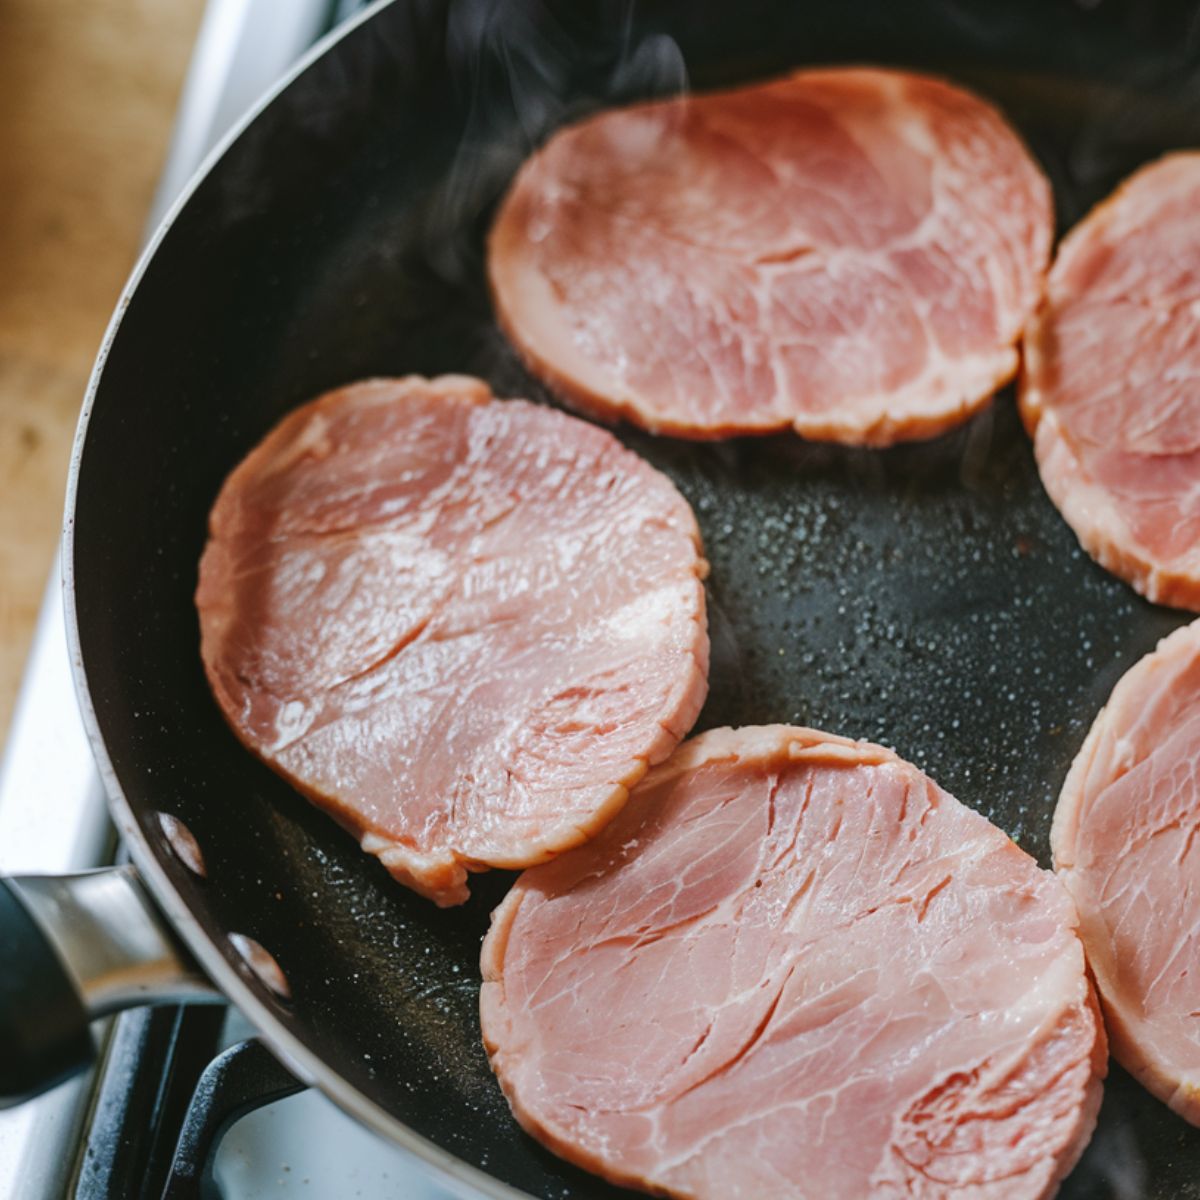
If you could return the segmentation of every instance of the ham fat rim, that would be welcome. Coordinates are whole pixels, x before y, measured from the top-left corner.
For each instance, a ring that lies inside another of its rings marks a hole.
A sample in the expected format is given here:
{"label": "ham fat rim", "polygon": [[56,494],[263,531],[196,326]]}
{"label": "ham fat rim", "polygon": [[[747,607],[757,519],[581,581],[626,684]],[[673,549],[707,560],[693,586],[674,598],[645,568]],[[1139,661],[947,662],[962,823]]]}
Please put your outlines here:
{"label": "ham fat rim", "polygon": [[1200,795],[1194,763],[1200,731],[1200,622],[1175,630],[1123,676],[1095,721],[1064,783],[1050,833],[1055,867],[1077,905],[1082,939],[1100,995],[1115,1057],[1152,1093],[1194,1125],[1200,1125],[1200,933],[1200,841]]}
{"label": "ham fat rim", "polygon": [[1048,1198],[1075,1162],[1094,1126],[1107,1054],[1069,898],[1059,882],[989,823],[887,749],[804,729],[774,726],[709,732],[685,744],[642,782],[625,810],[590,844],[523,874],[496,912],[482,951],[481,1022],[492,1066],[520,1124],[556,1153],[619,1184],[696,1200],[833,1196]]}
{"label": "ham fat rim", "polygon": [[657,432],[704,440],[792,428],[806,438],[873,445],[933,436],[966,419],[1017,371],[1016,342],[1040,295],[1054,232],[1050,186],[1019,137],[994,107],[962,88],[928,76],[875,68],[801,70],[780,80],[606,111],[555,133],[521,168],[491,228],[487,269],[499,321],[528,365],[570,403],[601,418],[629,420]]}
{"label": "ham fat rim", "polygon": [[1200,339],[1200,231],[1195,216],[1200,209],[1200,152],[1178,152],[1142,167],[1071,230],[1059,247],[1042,304],[1026,331],[1019,397],[1021,414],[1033,441],[1043,486],[1085,550],[1098,562],[1153,602],[1200,611]]}
{"label": "ham fat rim", "polygon": [[700,537],[691,509],[669,480],[596,426],[525,400],[498,401],[478,379],[447,377],[365,381],[327,394],[287,415],[228,477],[212,510],[196,595],[205,670],[222,713],[244,745],[353,833],[399,881],[445,906],[466,900],[468,871],[538,863],[588,838],[614,815],[649,765],[667,757],[695,720],[707,691],[708,646]]}

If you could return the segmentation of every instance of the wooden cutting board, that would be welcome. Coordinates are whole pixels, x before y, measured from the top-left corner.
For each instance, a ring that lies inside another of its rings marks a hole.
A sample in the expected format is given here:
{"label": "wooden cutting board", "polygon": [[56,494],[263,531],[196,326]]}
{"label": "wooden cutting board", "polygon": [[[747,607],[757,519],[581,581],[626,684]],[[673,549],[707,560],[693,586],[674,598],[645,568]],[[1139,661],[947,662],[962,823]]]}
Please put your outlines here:
{"label": "wooden cutting board", "polygon": [[39,603],[58,537],[71,438],[90,368],[110,313],[137,253],[144,220],[166,149],[179,92],[204,0],[0,0],[0,744],[4,739]]}

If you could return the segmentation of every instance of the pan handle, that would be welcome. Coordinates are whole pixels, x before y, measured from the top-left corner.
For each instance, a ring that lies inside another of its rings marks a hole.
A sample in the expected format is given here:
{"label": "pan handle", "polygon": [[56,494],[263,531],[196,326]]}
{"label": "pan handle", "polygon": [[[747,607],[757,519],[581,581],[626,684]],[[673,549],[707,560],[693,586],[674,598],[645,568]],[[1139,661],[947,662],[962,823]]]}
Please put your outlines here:
{"label": "pan handle", "polygon": [[64,876],[28,876],[0,878],[0,1108],[18,1104],[52,1087],[87,1066],[96,1054],[89,1026],[91,1020],[131,1007],[156,1003],[217,1002],[224,999],[195,966],[155,908],[132,867],[120,866]]}

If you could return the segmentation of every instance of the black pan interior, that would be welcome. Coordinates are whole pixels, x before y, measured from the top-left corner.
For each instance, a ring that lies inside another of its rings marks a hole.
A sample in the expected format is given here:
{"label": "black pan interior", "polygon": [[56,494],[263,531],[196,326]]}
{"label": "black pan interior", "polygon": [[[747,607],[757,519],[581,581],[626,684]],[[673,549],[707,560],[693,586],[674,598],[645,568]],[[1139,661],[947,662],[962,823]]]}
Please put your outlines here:
{"label": "black pan interior", "polygon": [[[119,782],[177,887],[215,943],[234,930],[256,936],[282,964],[295,998],[279,1015],[332,1069],[397,1117],[462,1158],[539,1197],[600,1197],[614,1190],[558,1162],[518,1131],[485,1064],[476,1015],[478,943],[507,877],[479,877],[467,907],[442,913],[397,887],[340,832],[237,746],[211,702],[199,664],[192,594],[208,508],[225,473],[283,412],[328,387],[371,374],[474,372],[503,394],[547,399],[496,331],[483,281],[481,247],[492,206],[521,158],[557,124],[607,103],[770,75],[803,62],[875,61],[931,68],[972,85],[1004,106],[1052,177],[1064,228],[1141,161],[1200,139],[1196,5],[1035,0],[807,5],[785,2],[614,4],[401,0],[350,34],[289,87],[241,136],[180,212],[129,303],[101,376],[78,472],[74,563],[79,631],[88,686]],[[713,566],[709,595],[714,653],[710,699],[699,726],[796,721],[891,744],[1045,860],[1053,799],[1088,725],[1120,674],[1184,616],[1148,605],[1089,561],[1044,495],[1009,392],[963,430],[926,444],[879,453],[806,445],[789,436],[698,446],[621,430],[624,440],[672,476],[696,508]],[[1096,1139],[1063,1194],[1071,1197],[1200,1198],[1200,1135],[1114,1070]],[[196,835],[209,866],[207,882],[187,874],[164,847],[154,814],[176,813]]]}

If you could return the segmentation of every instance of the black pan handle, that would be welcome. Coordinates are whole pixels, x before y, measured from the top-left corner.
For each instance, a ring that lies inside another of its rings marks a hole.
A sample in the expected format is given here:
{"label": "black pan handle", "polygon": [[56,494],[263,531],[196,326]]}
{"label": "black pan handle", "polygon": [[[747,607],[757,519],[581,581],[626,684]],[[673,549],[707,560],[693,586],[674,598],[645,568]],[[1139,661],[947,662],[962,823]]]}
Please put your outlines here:
{"label": "black pan handle", "polygon": [[31,876],[0,878],[0,1108],[15,1105],[48,1089],[84,1068],[96,1055],[89,1025],[92,1020],[131,1007],[148,1004],[224,1000],[192,962],[155,908],[132,867],[122,866],[64,876]]}

